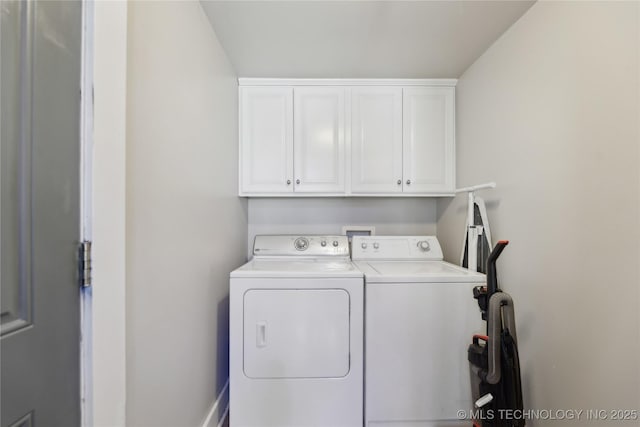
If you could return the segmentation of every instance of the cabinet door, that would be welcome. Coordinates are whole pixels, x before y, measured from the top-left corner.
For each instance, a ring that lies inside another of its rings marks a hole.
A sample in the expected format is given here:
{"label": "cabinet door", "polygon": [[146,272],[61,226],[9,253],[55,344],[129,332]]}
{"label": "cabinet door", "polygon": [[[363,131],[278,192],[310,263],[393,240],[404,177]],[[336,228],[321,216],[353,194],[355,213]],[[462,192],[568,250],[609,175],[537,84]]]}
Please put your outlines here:
{"label": "cabinet door", "polygon": [[327,87],[296,87],[294,91],[294,166],[295,192],[310,192],[341,193],[345,191],[344,176],[345,161],[344,136],[345,109],[344,104],[345,88]]}
{"label": "cabinet door", "polygon": [[276,87],[241,87],[240,92],[240,181],[240,193],[287,193],[293,191],[293,89]]}
{"label": "cabinet door", "polygon": [[351,187],[353,193],[387,193],[402,192],[402,88],[390,87],[363,87],[352,89],[351,166]]}
{"label": "cabinet door", "polygon": [[452,193],[455,189],[455,126],[454,122],[455,108],[455,92],[453,87],[431,87],[427,88],[403,88],[403,154],[404,192],[413,193]]}

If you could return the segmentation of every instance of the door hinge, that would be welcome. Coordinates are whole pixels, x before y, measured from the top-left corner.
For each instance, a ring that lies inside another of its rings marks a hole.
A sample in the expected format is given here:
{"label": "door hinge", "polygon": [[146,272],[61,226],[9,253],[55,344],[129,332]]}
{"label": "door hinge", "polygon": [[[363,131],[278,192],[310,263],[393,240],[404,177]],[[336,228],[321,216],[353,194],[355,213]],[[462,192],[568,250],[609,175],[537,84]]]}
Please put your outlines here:
{"label": "door hinge", "polygon": [[78,261],[79,269],[80,287],[90,287],[92,283],[91,270],[92,272],[92,262],[91,255],[92,241],[83,241],[80,245],[79,250],[79,254]]}

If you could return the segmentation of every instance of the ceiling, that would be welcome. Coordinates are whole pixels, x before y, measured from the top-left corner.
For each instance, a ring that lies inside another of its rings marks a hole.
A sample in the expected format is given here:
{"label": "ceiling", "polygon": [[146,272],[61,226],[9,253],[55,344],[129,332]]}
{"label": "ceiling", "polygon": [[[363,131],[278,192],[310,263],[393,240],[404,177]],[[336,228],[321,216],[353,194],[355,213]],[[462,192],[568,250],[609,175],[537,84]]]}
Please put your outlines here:
{"label": "ceiling", "polygon": [[457,78],[508,28],[525,13],[535,1],[237,1],[200,0],[219,40],[240,77],[341,78]]}

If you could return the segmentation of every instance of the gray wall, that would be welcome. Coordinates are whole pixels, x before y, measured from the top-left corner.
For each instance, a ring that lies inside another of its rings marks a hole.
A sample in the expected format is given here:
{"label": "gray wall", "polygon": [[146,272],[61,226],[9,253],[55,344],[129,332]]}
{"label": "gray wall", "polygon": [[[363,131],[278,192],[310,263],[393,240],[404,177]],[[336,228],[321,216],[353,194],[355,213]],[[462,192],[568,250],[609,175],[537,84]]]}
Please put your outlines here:
{"label": "gray wall", "polygon": [[129,2],[128,40],[127,221],[127,414],[127,426],[200,426],[210,407],[223,387],[228,375],[228,273],[245,261],[247,221],[246,201],[237,198],[237,78],[198,2],[136,2]]}
{"label": "gray wall", "polygon": [[255,234],[342,234],[342,225],[364,225],[375,226],[375,234],[424,235],[434,235],[436,230],[436,199],[414,198],[282,198],[278,199],[268,198],[255,198],[248,201],[248,255],[250,257]]}
{"label": "gray wall", "polygon": [[[495,180],[499,188],[481,193],[487,201],[494,240],[505,239],[512,241],[499,262],[499,278],[503,288],[514,296],[518,323],[526,408],[637,409],[640,402],[639,266],[640,254],[639,62],[638,2],[538,2],[460,77],[457,93],[457,155],[458,185],[463,186]],[[465,197],[459,196],[453,200],[441,200],[438,205],[437,231],[448,260],[458,261],[465,216]],[[527,425],[566,425],[565,421],[532,422]],[[621,425],[617,420],[592,425]]]}

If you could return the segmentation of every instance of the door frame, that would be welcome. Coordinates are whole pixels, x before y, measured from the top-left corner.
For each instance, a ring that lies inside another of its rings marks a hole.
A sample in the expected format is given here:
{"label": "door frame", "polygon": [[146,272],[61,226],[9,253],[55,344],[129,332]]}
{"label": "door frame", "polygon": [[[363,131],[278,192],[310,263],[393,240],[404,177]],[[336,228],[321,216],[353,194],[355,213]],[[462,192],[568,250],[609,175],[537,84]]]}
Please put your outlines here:
{"label": "door frame", "polygon": [[126,421],[126,286],[126,189],[125,184],[126,170],[127,38],[127,2],[83,0],[84,13],[83,34],[83,67],[82,142],[82,239],[92,240],[92,286],[83,291],[82,306],[81,381],[81,406],[83,426],[103,425],[124,426]]}
{"label": "door frame", "polygon": [[[93,1],[82,0],[82,42],[81,70],[80,147],[80,241],[92,241],[92,194],[91,190],[92,176],[93,128],[93,104],[92,100],[93,74],[93,13],[94,5]],[[91,287],[80,288],[80,326],[81,330],[80,349],[80,368],[81,418],[82,426],[91,426],[93,422],[92,414],[93,404],[91,385],[92,374],[90,361],[92,352],[91,316],[92,308]]]}

